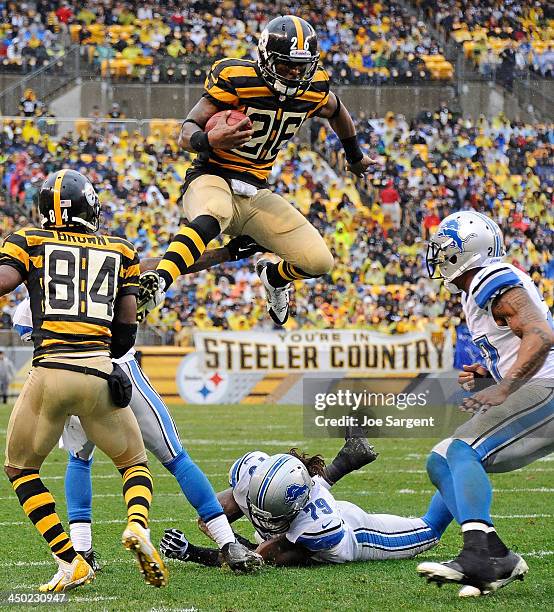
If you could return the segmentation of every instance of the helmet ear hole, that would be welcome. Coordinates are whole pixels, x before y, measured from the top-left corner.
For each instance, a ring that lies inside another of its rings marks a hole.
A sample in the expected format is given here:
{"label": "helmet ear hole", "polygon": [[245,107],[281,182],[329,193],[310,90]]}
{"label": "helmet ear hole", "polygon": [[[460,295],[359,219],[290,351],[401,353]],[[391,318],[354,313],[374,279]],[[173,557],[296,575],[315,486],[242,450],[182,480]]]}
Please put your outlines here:
{"label": "helmet ear hole", "polygon": [[453,255],[449,258],[449,262],[453,264],[456,264],[458,259],[457,255]]}

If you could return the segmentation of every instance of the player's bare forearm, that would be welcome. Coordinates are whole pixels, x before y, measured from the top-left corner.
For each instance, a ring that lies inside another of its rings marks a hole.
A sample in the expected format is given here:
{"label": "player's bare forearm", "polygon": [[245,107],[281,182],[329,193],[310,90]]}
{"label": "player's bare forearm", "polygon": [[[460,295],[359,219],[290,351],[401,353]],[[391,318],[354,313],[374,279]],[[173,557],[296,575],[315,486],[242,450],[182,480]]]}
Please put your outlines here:
{"label": "player's bare forearm", "polygon": [[235,124],[229,126],[227,119],[231,111],[226,112],[219,116],[215,126],[207,133],[205,141],[196,142],[197,148],[191,140],[194,134],[203,131],[208,119],[217,113],[220,109],[203,96],[190,112],[182,126],[178,139],[178,145],[182,148],[191,152],[203,152],[208,151],[212,148],[230,150],[239,147],[249,141],[253,133],[250,121],[247,117]]}
{"label": "player's bare forearm", "polygon": [[[215,266],[229,260],[230,255],[228,250],[225,246],[220,248],[207,250],[202,255],[194,264],[187,269],[187,273],[195,273]],[[162,258],[145,258],[140,261],[140,269],[141,273],[145,271],[155,270]]]}
{"label": "player's bare forearm", "polygon": [[301,566],[311,564],[310,556],[306,549],[298,545],[292,543],[284,535],[261,543],[256,550],[263,558],[266,563],[279,566]]}
{"label": "player's bare forearm", "polygon": [[13,267],[9,265],[0,265],[0,296],[6,295],[16,289],[23,281],[21,274]]}
{"label": "player's bare forearm", "polygon": [[352,137],[356,134],[356,129],[350,114],[345,105],[341,101],[341,103],[338,115],[334,117],[333,116],[336,111],[338,103],[336,96],[332,93],[330,93],[329,99],[326,105],[319,111],[318,116],[328,119],[330,125],[333,130],[341,140]]}
{"label": "player's bare forearm", "polygon": [[206,124],[209,118],[220,110],[206,98],[201,98],[188,114],[186,118],[186,122],[182,125],[177,143],[179,147],[191,152],[195,152],[190,143],[190,138],[194,132],[201,130]]}
{"label": "player's bare forearm", "polygon": [[217,493],[217,497],[222,507],[225,514],[230,522],[234,522],[243,516],[243,512],[238,505],[234,497],[232,488],[229,488],[223,491]]}
{"label": "player's bare forearm", "polygon": [[520,287],[516,287],[506,292],[494,301],[492,312],[497,322],[507,324],[514,333],[522,339],[516,360],[506,375],[503,384],[507,385],[511,392],[515,390],[537,373],[543,366],[550,351],[554,346],[554,332],[542,313],[525,290]]}

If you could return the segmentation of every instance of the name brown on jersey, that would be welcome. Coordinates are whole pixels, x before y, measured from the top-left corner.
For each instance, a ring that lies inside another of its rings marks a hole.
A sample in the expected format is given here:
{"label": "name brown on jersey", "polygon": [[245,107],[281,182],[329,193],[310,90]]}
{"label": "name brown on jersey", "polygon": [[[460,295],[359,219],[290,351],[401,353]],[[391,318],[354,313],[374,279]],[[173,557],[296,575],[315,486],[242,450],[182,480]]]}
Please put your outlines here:
{"label": "name brown on jersey", "polygon": [[18,270],[26,283],[30,298],[33,321],[34,363],[46,356],[62,356],[71,353],[106,353],[110,347],[114,304],[116,297],[138,294],[139,260],[136,250],[128,241],[117,237],[31,228],[26,228],[15,232],[7,237],[0,252],[0,265],[9,265]]}

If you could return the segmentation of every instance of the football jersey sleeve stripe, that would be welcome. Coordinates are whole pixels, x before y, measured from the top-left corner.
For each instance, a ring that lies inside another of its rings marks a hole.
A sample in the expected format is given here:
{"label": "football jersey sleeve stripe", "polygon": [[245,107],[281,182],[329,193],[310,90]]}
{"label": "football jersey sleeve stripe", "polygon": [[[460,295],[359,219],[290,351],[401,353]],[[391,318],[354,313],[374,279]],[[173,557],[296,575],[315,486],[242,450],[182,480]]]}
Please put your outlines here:
{"label": "football jersey sleeve stripe", "polygon": [[30,261],[28,252],[18,245],[11,242],[6,242],[0,253],[0,264],[4,265],[8,265],[16,269],[19,273],[29,272],[29,261]]}
{"label": "football jersey sleeve stripe", "polygon": [[242,99],[246,98],[265,97],[269,97],[275,95],[265,86],[258,87],[238,87],[236,89],[238,97]]}
{"label": "football jersey sleeve stripe", "polygon": [[242,78],[258,78],[255,68],[253,66],[235,65],[231,65],[223,68],[219,73],[218,77],[226,80]]}
{"label": "football jersey sleeve stripe", "polygon": [[471,294],[475,295],[486,281],[492,277],[498,274],[503,273],[510,270],[510,268],[506,266],[502,266],[489,271],[482,276],[471,290]]}
{"label": "football jersey sleeve stripe", "polygon": [[310,117],[316,114],[322,107],[326,105],[329,99],[329,93],[327,93],[322,100],[318,103],[316,107],[310,111],[309,110],[308,116]]}
{"label": "football jersey sleeve stripe", "polygon": [[250,452],[242,456],[241,458],[237,459],[231,468],[229,482],[230,486],[234,488],[239,480],[240,478],[240,470],[242,466],[247,459],[249,457],[254,453]]}
{"label": "football jersey sleeve stripe", "polygon": [[477,294],[474,295],[475,301],[480,308],[485,308],[489,302],[491,300],[502,290],[518,286],[522,286],[522,281],[513,271],[509,270],[500,275],[496,275],[486,282],[486,284],[482,285]]}
{"label": "football jersey sleeve stripe", "polygon": [[318,531],[305,532],[301,534],[304,537],[312,538],[316,538],[316,539],[325,535],[329,535],[339,530],[343,530],[342,522],[338,522],[332,526],[322,530]]}
{"label": "football jersey sleeve stripe", "polygon": [[296,543],[300,544],[309,550],[314,552],[322,550],[326,550],[332,548],[340,543],[344,537],[345,533],[341,527],[340,531],[327,535],[315,538],[305,537],[308,534],[303,534],[297,538]]}
{"label": "football jersey sleeve stripe", "polygon": [[218,86],[215,85],[206,90],[206,94],[209,94],[206,96],[212,98],[218,102],[234,106],[238,106],[238,98],[236,94],[226,91]]}
{"label": "football jersey sleeve stripe", "polygon": [[122,276],[126,279],[132,278],[134,277],[138,278],[140,274],[140,265],[137,263],[133,263],[133,264],[126,268],[122,268],[123,273]]}

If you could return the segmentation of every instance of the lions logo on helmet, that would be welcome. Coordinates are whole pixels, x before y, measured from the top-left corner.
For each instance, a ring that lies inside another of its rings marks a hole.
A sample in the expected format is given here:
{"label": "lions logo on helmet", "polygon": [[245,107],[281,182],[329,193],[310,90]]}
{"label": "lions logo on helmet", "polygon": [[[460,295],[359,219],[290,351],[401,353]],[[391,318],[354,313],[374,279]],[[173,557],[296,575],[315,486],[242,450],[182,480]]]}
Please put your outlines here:
{"label": "lions logo on helmet", "polygon": [[443,279],[448,290],[452,293],[458,293],[462,291],[452,282],[466,271],[479,267],[483,267],[499,262],[505,254],[502,233],[498,225],[491,219],[485,215],[474,211],[460,211],[445,218],[438,227],[437,231],[430,240],[427,251],[426,264],[430,278],[438,278]]}
{"label": "lions logo on helmet", "polygon": [[290,505],[303,495],[308,490],[308,486],[306,485],[301,486],[297,484],[293,484],[288,487],[285,493],[285,502]]}
{"label": "lions logo on helmet", "polygon": [[470,233],[469,235],[462,239],[459,232],[459,224],[457,219],[452,219],[439,228],[437,234],[441,237],[447,237],[451,238],[454,243],[459,250],[461,254],[464,250],[464,244],[468,242],[472,238],[478,235],[474,233]]}
{"label": "lions logo on helmet", "polygon": [[253,525],[263,533],[274,534],[285,533],[294,519],[308,501],[313,485],[313,481],[303,463],[299,459],[288,454],[278,454],[267,458],[258,465],[250,480],[247,497],[247,505]]}

